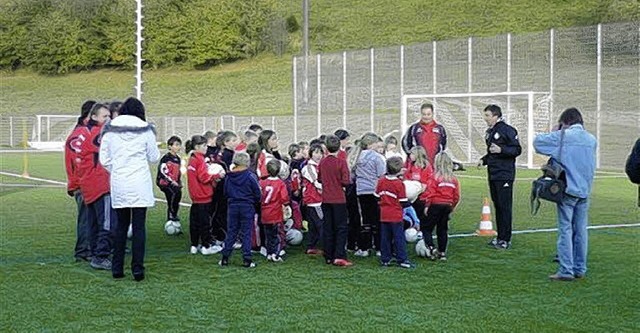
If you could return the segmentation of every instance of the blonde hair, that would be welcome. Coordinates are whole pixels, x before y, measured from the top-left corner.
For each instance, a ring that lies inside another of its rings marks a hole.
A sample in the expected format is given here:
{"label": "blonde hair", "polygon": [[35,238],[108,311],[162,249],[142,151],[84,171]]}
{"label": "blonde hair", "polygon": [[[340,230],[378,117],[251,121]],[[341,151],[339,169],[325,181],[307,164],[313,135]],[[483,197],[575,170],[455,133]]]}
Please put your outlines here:
{"label": "blonde hair", "polygon": [[422,146],[415,146],[410,150],[409,154],[414,154],[415,158],[414,165],[415,165],[422,169],[426,168],[430,164],[427,156],[426,151]]}
{"label": "blonde hair", "polygon": [[354,148],[350,150],[347,160],[349,169],[353,171],[356,164],[362,151],[367,149],[372,144],[383,141],[377,134],[371,132],[367,132],[361,137],[357,144]]}
{"label": "blonde hair", "polygon": [[455,178],[453,171],[453,162],[449,155],[445,152],[441,152],[436,155],[434,162],[435,166],[435,174],[436,178],[439,178],[445,181],[450,181]]}

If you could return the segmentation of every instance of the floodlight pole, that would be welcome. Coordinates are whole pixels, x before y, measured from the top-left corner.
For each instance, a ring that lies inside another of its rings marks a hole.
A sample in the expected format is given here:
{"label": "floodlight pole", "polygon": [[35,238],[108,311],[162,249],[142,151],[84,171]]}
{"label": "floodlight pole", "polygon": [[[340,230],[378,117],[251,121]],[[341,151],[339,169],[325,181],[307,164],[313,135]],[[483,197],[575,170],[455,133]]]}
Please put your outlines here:
{"label": "floodlight pole", "polygon": [[144,39],[142,36],[142,31],[144,28],[142,22],[143,17],[142,12],[143,5],[141,0],[136,0],[136,28],[137,26],[136,35],[136,76],[135,74],[136,81],[135,90],[137,99],[141,100],[142,92],[142,83],[144,82],[142,79],[142,43]]}

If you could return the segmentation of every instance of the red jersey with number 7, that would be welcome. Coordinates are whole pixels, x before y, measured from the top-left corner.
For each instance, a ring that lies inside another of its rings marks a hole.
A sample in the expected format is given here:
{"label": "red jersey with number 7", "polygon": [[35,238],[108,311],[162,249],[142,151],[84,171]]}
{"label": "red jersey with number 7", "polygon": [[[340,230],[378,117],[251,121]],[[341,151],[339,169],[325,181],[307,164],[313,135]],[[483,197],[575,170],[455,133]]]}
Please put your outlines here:
{"label": "red jersey with number 7", "polygon": [[289,204],[289,196],[286,185],[282,180],[277,177],[269,177],[259,181],[261,192],[261,218],[263,224],[275,224],[284,222],[283,206]]}

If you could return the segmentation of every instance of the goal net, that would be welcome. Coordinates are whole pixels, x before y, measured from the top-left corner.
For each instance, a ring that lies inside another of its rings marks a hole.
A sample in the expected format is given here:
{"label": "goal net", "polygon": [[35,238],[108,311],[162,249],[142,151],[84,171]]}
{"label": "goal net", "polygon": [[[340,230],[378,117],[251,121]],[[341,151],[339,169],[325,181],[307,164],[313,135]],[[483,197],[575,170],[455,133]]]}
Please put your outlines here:
{"label": "goal net", "polygon": [[33,131],[30,140],[28,143],[30,147],[43,150],[63,150],[66,138],[76,125],[78,116],[66,115],[36,115],[36,120],[33,126]]}
{"label": "goal net", "polygon": [[465,163],[475,163],[486,153],[485,134],[487,127],[483,117],[483,109],[490,104],[495,104],[501,107],[504,120],[517,129],[519,138],[523,151],[516,161],[518,165],[532,168],[542,164],[545,160],[541,157],[535,155],[532,145],[535,135],[549,130],[552,125],[551,105],[552,101],[550,93],[525,91],[523,92],[479,93],[435,94],[418,94],[402,96],[401,129],[404,134],[410,124],[418,120],[420,116],[420,106],[424,103],[430,103],[434,105],[434,116],[437,122],[443,125],[447,132],[447,150],[455,160]]}

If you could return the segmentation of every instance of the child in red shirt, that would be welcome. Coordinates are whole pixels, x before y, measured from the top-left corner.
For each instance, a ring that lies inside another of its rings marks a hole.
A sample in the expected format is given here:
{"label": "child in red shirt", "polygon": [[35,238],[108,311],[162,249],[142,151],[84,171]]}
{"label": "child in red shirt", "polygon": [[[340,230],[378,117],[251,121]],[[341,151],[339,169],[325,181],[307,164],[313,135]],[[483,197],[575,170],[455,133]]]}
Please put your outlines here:
{"label": "child in red shirt", "polygon": [[379,198],[381,230],[381,239],[380,243],[381,251],[381,266],[389,266],[392,254],[391,247],[393,243],[398,265],[403,268],[413,268],[412,263],[407,259],[406,240],[404,235],[403,218],[403,207],[409,207],[410,204],[407,198],[405,188],[402,181],[398,176],[402,172],[403,162],[400,157],[390,157],[386,163],[387,173],[378,180],[375,192],[375,196]]}
{"label": "child in red shirt", "polygon": [[323,215],[321,206],[322,204],[322,185],[318,181],[318,165],[324,155],[322,145],[315,144],[310,147],[309,151],[311,157],[302,169],[302,180],[303,188],[302,192],[303,204],[306,218],[309,222],[308,227],[309,231],[308,236],[308,243],[306,253],[313,255],[323,253],[316,248],[321,239],[323,231]]}
{"label": "child in red shirt", "polygon": [[223,249],[217,245],[212,245],[211,224],[211,203],[213,198],[216,182],[225,177],[225,171],[220,171],[219,173],[209,172],[209,168],[205,160],[205,154],[207,151],[207,141],[206,137],[200,135],[196,135],[185,143],[185,151],[190,155],[187,171],[188,188],[192,203],[190,211],[190,232],[191,244],[190,253],[195,255],[198,251],[198,245],[201,244],[200,252],[204,255],[214,254],[219,252]]}
{"label": "child in red shirt", "polygon": [[279,231],[284,220],[283,207],[289,204],[289,195],[286,185],[283,180],[278,177],[281,167],[280,161],[273,159],[267,163],[268,178],[259,181],[261,192],[261,221],[265,228],[265,233],[267,252],[267,261],[279,262],[283,261],[279,254],[281,241],[279,238]]}
{"label": "child in red shirt", "polygon": [[[448,238],[448,223],[450,214],[458,204],[460,196],[460,189],[459,182],[453,174],[453,162],[447,153],[441,152],[435,156],[435,172],[433,177],[429,180],[424,198],[426,219],[425,224],[422,228],[424,235],[424,239],[428,249],[427,255],[431,260],[439,259],[443,261],[447,260],[446,253]],[[435,251],[432,235],[433,230],[437,226],[438,249]]]}

